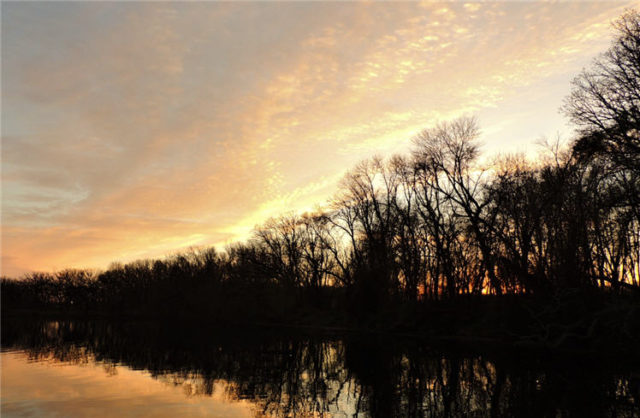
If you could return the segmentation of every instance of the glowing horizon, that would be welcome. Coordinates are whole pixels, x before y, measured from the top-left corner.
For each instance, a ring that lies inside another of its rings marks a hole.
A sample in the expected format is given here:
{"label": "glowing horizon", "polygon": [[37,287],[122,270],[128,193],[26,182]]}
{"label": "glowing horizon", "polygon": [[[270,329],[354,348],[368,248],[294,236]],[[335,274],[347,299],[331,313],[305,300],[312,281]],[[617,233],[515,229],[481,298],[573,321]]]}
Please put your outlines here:
{"label": "glowing horizon", "polygon": [[16,276],[28,271],[105,267],[111,262],[163,256],[190,246],[222,244],[244,239],[253,226],[283,212],[308,210],[330,198],[344,172],[360,160],[376,154],[385,156],[408,149],[410,136],[436,122],[471,113],[480,119],[485,154],[535,151],[535,141],[561,133],[568,139],[572,131],[558,110],[574,76],[609,45],[612,33],[610,23],[634,2],[571,3],[165,3],[22,3],[2,2],[2,275]]}

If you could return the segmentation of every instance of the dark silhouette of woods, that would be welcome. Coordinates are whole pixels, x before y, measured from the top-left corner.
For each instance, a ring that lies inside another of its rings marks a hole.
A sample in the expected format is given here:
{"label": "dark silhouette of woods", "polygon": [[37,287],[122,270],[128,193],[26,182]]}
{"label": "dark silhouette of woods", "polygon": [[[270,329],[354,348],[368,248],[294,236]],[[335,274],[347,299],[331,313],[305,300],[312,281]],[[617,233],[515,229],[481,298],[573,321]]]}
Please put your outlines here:
{"label": "dark silhouette of woods", "polygon": [[[579,127],[579,136],[568,150],[553,146],[549,155],[533,163],[519,156],[504,156],[488,168],[479,163],[478,125],[472,117],[441,123],[415,136],[410,154],[370,159],[359,164],[345,176],[336,195],[325,212],[300,215],[288,214],[257,227],[250,241],[232,245],[224,251],[196,250],[163,260],[137,262],[114,266],[103,272],[68,270],[53,274],[34,273],[18,281],[2,280],[2,303],[4,307],[69,307],[81,311],[182,315],[256,322],[303,322],[319,312],[331,318],[325,324],[345,324],[344,317],[357,324],[385,321],[418,323],[434,308],[468,305],[469,300],[519,296],[536,299],[535,312],[524,313],[521,321],[537,324],[536,334],[562,339],[580,328],[580,335],[592,335],[605,320],[599,315],[612,296],[620,299],[616,309],[627,318],[617,321],[616,335],[637,339],[640,333],[637,299],[640,288],[640,14],[630,10],[615,23],[618,36],[609,50],[576,78],[562,111]],[[553,331],[552,323],[544,319],[554,308],[568,332]],[[566,295],[578,295],[565,303]]]}

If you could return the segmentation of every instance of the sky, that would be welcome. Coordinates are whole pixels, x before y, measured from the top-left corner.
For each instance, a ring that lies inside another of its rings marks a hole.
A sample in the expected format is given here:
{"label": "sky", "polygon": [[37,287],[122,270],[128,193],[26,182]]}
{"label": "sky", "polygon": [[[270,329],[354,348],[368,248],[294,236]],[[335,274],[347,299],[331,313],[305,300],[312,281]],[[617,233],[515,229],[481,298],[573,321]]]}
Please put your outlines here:
{"label": "sky", "polygon": [[167,256],[190,246],[224,245],[248,238],[254,226],[278,214],[315,210],[334,194],[345,171],[364,158],[407,152],[414,134],[439,122],[463,116],[476,116],[482,129],[481,144],[485,156],[512,153],[536,154],[541,138],[571,138],[572,128],[559,110],[573,77],[609,46],[614,34],[610,23],[636,2],[571,2],[549,3],[509,2],[409,2],[393,3],[371,2],[1,2],[1,153],[2,197],[0,274],[16,277],[30,271],[51,271],[66,268],[105,268],[112,262]]}

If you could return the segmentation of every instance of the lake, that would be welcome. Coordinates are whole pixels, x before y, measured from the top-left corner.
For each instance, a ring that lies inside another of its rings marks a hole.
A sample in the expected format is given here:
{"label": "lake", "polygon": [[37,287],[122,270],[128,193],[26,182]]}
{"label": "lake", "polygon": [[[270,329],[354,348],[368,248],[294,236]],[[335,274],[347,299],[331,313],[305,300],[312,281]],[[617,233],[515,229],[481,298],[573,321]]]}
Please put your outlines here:
{"label": "lake", "polygon": [[526,355],[515,349],[501,351],[436,345],[422,339],[389,335],[358,333],[338,335],[275,329],[223,329],[200,324],[137,321],[19,320],[2,318],[2,416],[208,416],[231,417],[262,416],[434,416],[616,416],[623,417],[640,416],[640,370],[620,359],[579,358],[567,355]]}

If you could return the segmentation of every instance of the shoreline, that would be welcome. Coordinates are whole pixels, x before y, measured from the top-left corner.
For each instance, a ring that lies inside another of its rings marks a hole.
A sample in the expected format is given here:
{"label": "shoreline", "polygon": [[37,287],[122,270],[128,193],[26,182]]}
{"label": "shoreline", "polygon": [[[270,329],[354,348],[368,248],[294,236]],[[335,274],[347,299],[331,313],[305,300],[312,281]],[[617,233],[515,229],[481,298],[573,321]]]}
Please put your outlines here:
{"label": "shoreline", "polygon": [[[287,321],[283,318],[261,319],[256,317],[233,320],[231,315],[223,317],[204,317],[195,312],[186,312],[170,315],[141,311],[82,310],[66,307],[42,309],[9,307],[2,307],[2,322],[27,320],[40,321],[108,321],[128,323],[150,322],[163,323],[168,327],[183,327],[186,321],[189,327],[213,328],[225,332],[264,331],[287,334],[291,333],[318,336],[377,336],[417,340],[433,345],[455,346],[464,349],[518,352],[534,356],[577,356],[585,358],[613,358],[623,356],[631,363],[640,363],[640,332],[633,331],[640,322],[640,303],[632,298],[612,311],[610,306],[604,306],[574,323],[564,324],[560,321],[561,315],[548,319],[546,324],[524,323],[525,327],[518,330],[502,322],[492,322],[495,318],[504,317],[505,311],[511,311],[513,318],[521,318],[521,313],[509,306],[495,310],[495,301],[481,301],[474,307],[475,315],[470,319],[467,310],[457,311],[445,310],[437,306],[419,313],[414,311],[411,320],[402,320],[402,306],[359,320],[346,311],[329,313],[325,311],[307,312],[300,316],[293,311]],[[609,322],[601,319],[604,314],[618,318],[618,329],[613,328],[607,333],[594,333],[596,328],[611,328]],[[539,309],[548,308],[548,304],[536,303]],[[519,305],[526,301],[516,299],[514,304]],[[547,330],[546,336],[540,331]]]}

